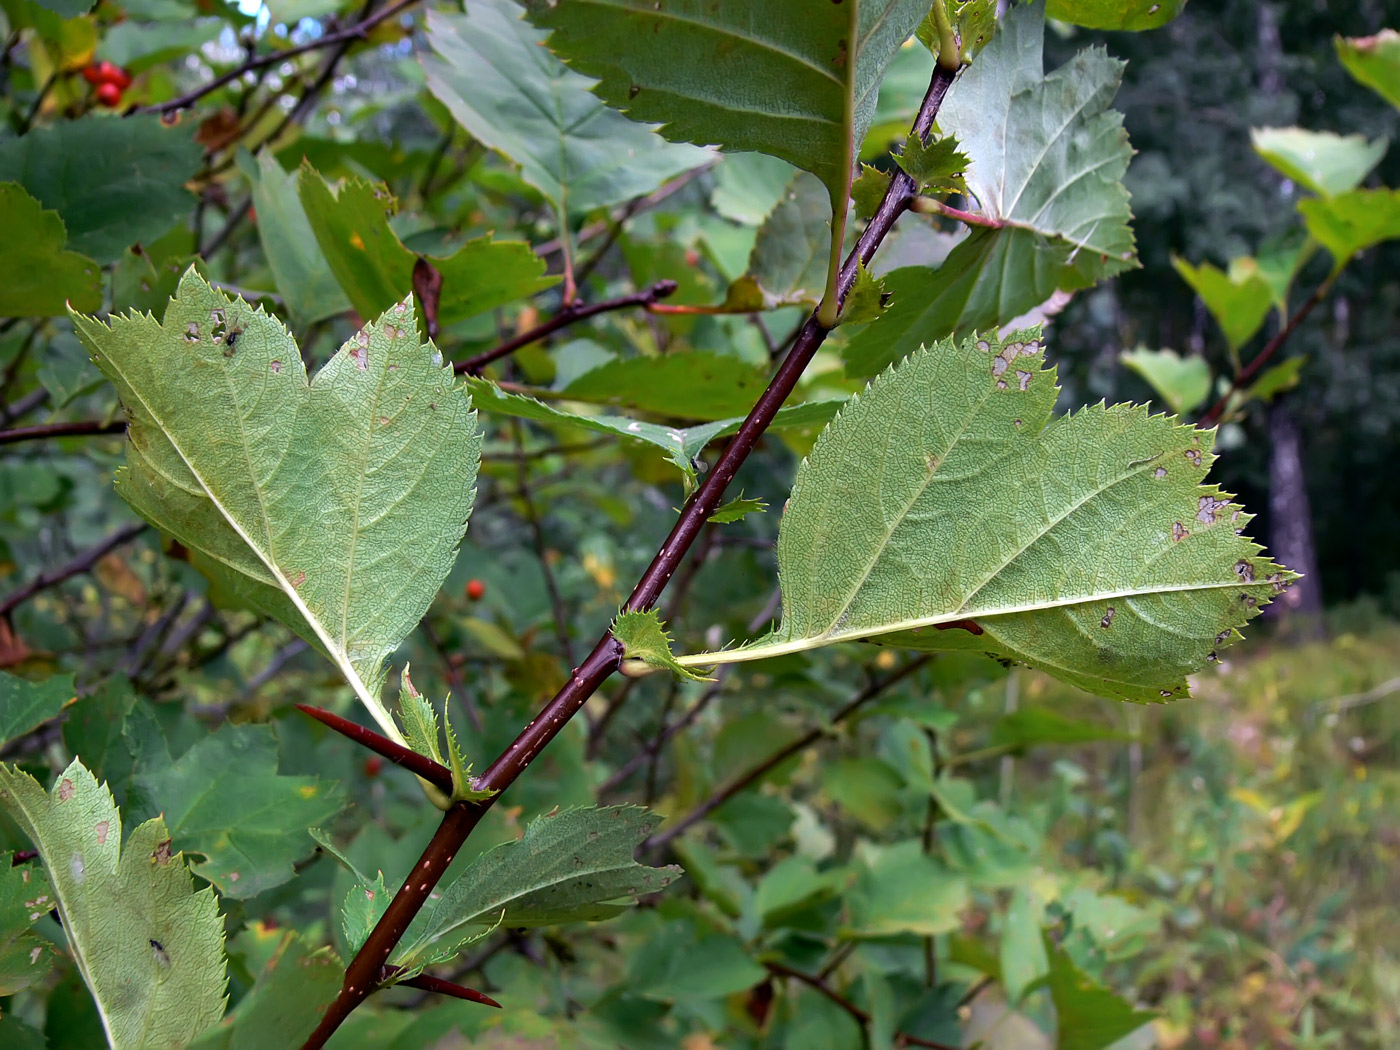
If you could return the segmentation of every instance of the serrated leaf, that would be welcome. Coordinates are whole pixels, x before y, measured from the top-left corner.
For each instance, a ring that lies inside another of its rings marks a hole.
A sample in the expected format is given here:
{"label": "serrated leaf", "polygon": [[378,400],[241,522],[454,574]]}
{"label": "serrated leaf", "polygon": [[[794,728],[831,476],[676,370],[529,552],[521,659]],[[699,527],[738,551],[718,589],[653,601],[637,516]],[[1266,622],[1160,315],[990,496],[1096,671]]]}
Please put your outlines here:
{"label": "serrated leaf", "polygon": [[878,319],[888,307],[892,295],[887,290],[883,278],[873,276],[859,261],[855,282],[844,300],[839,317],[839,324],[866,324]]}
{"label": "serrated leaf", "polygon": [[1386,153],[1389,141],[1383,137],[1369,143],[1359,134],[1343,136],[1330,132],[1316,132],[1297,127],[1285,128],[1251,128],[1251,141],[1256,152],[1282,174],[1316,194],[1328,196],[1354,189],[1369,175]]}
{"label": "serrated leaf", "polygon": [[397,964],[411,966],[439,941],[453,941],[473,926],[533,927],[583,920],[597,921],[620,913],[641,895],[657,892],[679,877],[681,869],[675,866],[649,867],[636,863],[632,854],[660,822],[660,817],[636,806],[578,808],[531,820],[521,840],[503,844],[477,858],[455,882],[418,914],[393,958]]}
{"label": "serrated leaf", "polygon": [[152,114],[121,118],[97,116],[61,121],[0,143],[0,182],[17,181],[46,208],[59,212],[68,233],[68,249],[90,256],[99,263],[115,262],[130,244],[156,239],[192,208],[195,199],[183,186],[203,164],[203,150],[193,139],[193,121],[178,128],[164,127],[159,116]]}
{"label": "serrated leaf", "polygon": [[742,495],[728,501],[709,516],[708,521],[717,524],[726,524],[742,520],[749,514],[763,513],[767,512],[767,505],[762,499],[744,498]]}
{"label": "serrated leaf", "polygon": [[[997,0],[948,0],[945,6],[950,25],[958,42],[960,57],[963,62],[970,62],[993,37],[997,24]],[[934,11],[930,10],[918,30],[917,37],[936,58],[942,49],[937,20]]]}
{"label": "serrated leaf", "polygon": [[25,864],[15,865],[11,852],[0,852],[0,997],[9,996],[36,983],[45,977],[52,967],[54,952],[51,945],[30,931],[30,927],[55,907],[55,902],[43,870],[39,867]]}
{"label": "serrated leaf", "polygon": [[441,749],[440,733],[436,714],[430,702],[414,687],[409,676],[409,669],[407,664],[401,673],[400,708],[407,746],[416,752],[432,759],[440,765],[446,765]]}
{"label": "serrated leaf", "polygon": [[1138,1011],[1126,1000],[1096,981],[1077,967],[1067,952],[1047,935],[1041,935],[1049,962],[1049,973],[1046,980],[1057,1018],[1057,1047],[1061,1050],[1102,1050],[1154,1020],[1159,1014],[1149,1011]]}
{"label": "serrated leaf", "polygon": [[58,675],[36,682],[0,672],[0,749],[58,715],[64,708],[75,701],[76,693],[72,674]]}
{"label": "serrated leaf", "polygon": [[475,138],[520,165],[522,178],[541,192],[560,213],[579,213],[644,195],[671,177],[706,162],[710,154],[691,146],[667,143],[648,130],[620,116],[589,92],[590,80],[568,69],[542,45],[545,35],[521,20],[521,8],[507,0],[473,0],[463,16],[432,11],[427,18],[428,42],[438,56],[421,59],[427,87]]}
{"label": "serrated leaf", "polygon": [[658,670],[668,670],[684,678],[695,681],[707,680],[676,663],[671,647],[672,641],[655,610],[634,610],[620,613],[611,628],[614,638],[623,646],[625,659],[642,661],[647,667]]}
{"label": "serrated leaf", "polygon": [[530,20],[552,32],[548,45],[574,68],[599,79],[595,93],[636,120],[661,123],[660,133],[671,140],[774,155],[818,176],[839,213],[833,226],[840,231],[855,148],[870,125],[883,71],[925,13],[928,0],[851,0],[843,5],[790,0],[767,3],[757,18],[751,0],[587,0],[560,4],[530,0]]}
{"label": "serrated leaf", "polygon": [[42,204],[16,182],[0,182],[0,226],[6,233],[5,251],[0,256],[0,317],[51,316],[64,314],[70,301],[78,309],[97,309],[102,302],[102,281],[100,268],[95,261],[77,252],[66,250],[67,232],[61,218],[55,211],[45,210]]}
{"label": "serrated leaf", "polygon": [[1057,391],[1054,369],[1044,369],[1042,342],[1033,331],[1004,340],[990,336],[923,350],[880,376],[830,424],[799,471],[778,535],[783,621],[774,634],[736,649],[679,658],[685,667],[757,659],[849,640],[871,640],[921,650],[972,650],[1028,663],[1081,688],[1122,699],[1148,701],[1187,695],[1186,675],[1198,669],[1292,578],[1238,531],[1252,518],[1204,480],[1215,435],[1132,406],[1092,407],[1052,420]]}
{"label": "serrated leaf", "polygon": [[[757,287],[759,295],[753,305],[755,309],[770,309],[789,304],[813,304],[820,300],[824,292],[831,236],[829,196],[819,180],[807,172],[798,172],[786,186],[778,202],[760,225],[749,259],[746,274],[735,284],[746,289],[749,284]],[[736,305],[741,295],[731,286],[729,305]],[[760,382],[760,391],[766,384],[766,375]]]}
{"label": "serrated leaf", "polygon": [[[413,287],[412,273],[419,255],[404,246],[387,221],[398,205],[386,186],[352,175],[333,190],[309,164],[303,163],[297,177],[301,203],[310,226],[334,276],[358,313],[365,318],[376,317],[404,298]],[[423,256],[442,275],[439,322],[445,326],[527,297],[554,285],[558,279],[545,275],[546,263],[522,241],[496,241],[489,235],[467,241],[449,257]]]}
{"label": "serrated leaf", "polygon": [[1052,18],[1091,29],[1140,31],[1158,28],[1174,20],[1186,6],[1187,0],[1049,0],[1047,15]]}
{"label": "serrated leaf", "polygon": [[47,872],[73,958],[99,1010],[110,1045],[116,1050],[180,1049],[222,1016],[226,1000],[222,921],[212,888],[194,892],[182,854],[174,852],[163,821],[158,818],[138,826],[122,848],[122,818],[107,789],[75,759],[48,793],[28,774],[0,764],[0,802],[34,843]]}
{"label": "serrated leaf", "polygon": [[192,861],[190,869],[216,886],[224,897],[244,900],[293,878],[293,864],[308,854],[307,828],[335,816],[345,805],[337,784],[312,777],[278,775],[277,742],[270,725],[226,725],[193,745],[180,758],[163,765],[142,764],[134,778],[145,799],[158,806],[171,833],[188,853],[203,854],[204,861]]}
{"label": "serrated leaf", "polygon": [[1362,84],[1374,90],[1394,106],[1400,107],[1400,32],[1386,27],[1373,36],[1358,38],[1334,37],[1334,43],[1340,60],[1352,77]]}
{"label": "serrated leaf", "polygon": [[[255,158],[245,153],[239,155],[240,168],[251,182],[253,203],[258,217],[257,232],[278,291],[296,323],[302,326],[347,311],[352,306],[320,247],[299,196],[297,172],[285,172],[272,154],[265,150]],[[409,290],[406,285],[391,302],[395,301]]]}
{"label": "serrated leaf", "polygon": [[451,568],[474,498],[481,443],[470,401],[430,344],[420,344],[411,297],[351,338],[309,383],[296,342],[276,319],[218,291],[189,271],[160,323],[149,315],[119,316],[109,324],[74,314],[75,327],[100,368],[113,381],[129,416],[126,466],[118,473],[117,488],[139,514],[217,567],[228,584],[255,608],[282,621],[331,658],[387,736],[403,740],[379,693],[387,657],[417,624]]}
{"label": "serrated leaf", "polygon": [[1244,258],[1232,260],[1228,271],[1223,271],[1209,263],[1193,266],[1183,258],[1173,255],[1172,264],[1183,280],[1196,292],[1224,333],[1232,351],[1242,346],[1258,332],[1275,300],[1275,290],[1252,259]]}
{"label": "serrated leaf", "polygon": [[1295,388],[1300,381],[1300,372],[1307,360],[1307,356],[1297,356],[1288,358],[1264,371],[1243,393],[1245,398],[1269,402],[1279,395]]}
{"label": "serrated leaf", "polygon": [[900,153],[895,156],[896,163],[915,181],[919,193],[966,192],[964,176],[971,161],[961,149],[955,137],[943,136],[925,144],[919,136],[910,136]]}
{"label": "serrated leaf", "polygon": [[881,320],[853,338],[843,354],[849,376],[870,377],[936,339],[999,327],[1046,301],[1056,290],[1078,290],[1137,265],[1128,194],[1121,181],[1132,155],[1120,114],[1109,108],[1124,66],[1097,47],[1083,51],[1047,77],[1043,73],[1044,3],[1012,8],[989,46],[950,88],[939,115],[940,130],[956,138],[970,160],[964,177],[982,218],[993,226],[976,228],[955,247],[937,271],[915,266],[894,271],[887,280],[894,304]]}
{"label": "serrated leaf", "polygon": [[1120,360],[1131,370],[1144,378],[1162,398],[1172,413],[1190,412],[1199,406],[1210,393],[1211,373],[1208,363],[1201,357],[1194,355],[1183,358],[1174,350],[1167,348],[1156,350],[1139,347],[1133,351],[1120,353]]}
{"label": "serrated leaf", "polygon": [[859,176],[852,182],[851,193],[852,204],[856,215],[862,219],[869,219],[874,215],[889,188],[891,181],[890,174],[869,165],[861,164]]}
{"label": "serrated leaf", "polygon": [[1340,271],[1355,254],[1385,241],[1400,238],[1400,190],[1382,189],[1372,190],[1354,190],[1327,198],[1316,198],[1300,201],[1298,207],[1309,233],[1328,250],[1334,260],[1334,272]]}
{"label": "serrated leaf", "polygon": [[393,894],[387,888],[381,870],[372,881],[360,877],[347,893],[341,909],[341,924],[347,951],[347,965],[363,945],[391,902]]}
{"label": "serrated leaf", "polygon": [[340,991],[344,975],[342,967],[330,948],[315,948],[293,930],[285,934],[248,993],[218,1026],[208,1031],[191,1045],[190,1050],[268,1050],[273,1047],[298,1047],[314,1030],[326,1008]]}

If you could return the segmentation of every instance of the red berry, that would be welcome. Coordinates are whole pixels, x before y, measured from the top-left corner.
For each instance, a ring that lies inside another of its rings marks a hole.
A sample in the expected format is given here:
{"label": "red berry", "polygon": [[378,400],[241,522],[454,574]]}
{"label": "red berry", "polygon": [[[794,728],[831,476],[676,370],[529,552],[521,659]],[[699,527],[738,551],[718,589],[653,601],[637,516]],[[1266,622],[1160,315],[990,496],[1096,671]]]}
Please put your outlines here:
{"label": "red berry", "polygon": [[97,86],[96,95],[98,102],[107,107],[115,107],[121,103],[122,91],[115,83],[105,82]]}
{"label": "red berry", "polygon": [[95,86],[103,82],[103,77],[99,65],[90,63],[82,69],[82,76],[91,84]]}
{"label": "red berry", "polygon": [[469,599],[473,601],[479,601],[484,597],[486,590],[485,584],[479,579],[473,578],[466,585],[466,594]]}
{"label": "red berry", "polygon": [[132,76],[123,68],[104,62],[103,67],[106,81],[114,84],[120,89],[124,91],[132,84]]}
{"label": "red berry", "polygon": [[372,755],[365,760],[363,765],[364,775],[368,778],[375,778],[379,776],[382,770],[385,761],[378,755]]}

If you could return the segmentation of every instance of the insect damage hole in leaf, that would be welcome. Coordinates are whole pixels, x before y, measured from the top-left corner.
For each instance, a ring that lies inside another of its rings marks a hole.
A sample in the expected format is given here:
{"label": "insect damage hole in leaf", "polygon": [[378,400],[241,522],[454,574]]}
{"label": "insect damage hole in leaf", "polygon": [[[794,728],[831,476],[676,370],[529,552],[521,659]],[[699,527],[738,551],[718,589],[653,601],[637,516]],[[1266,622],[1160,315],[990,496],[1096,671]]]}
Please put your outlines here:
{"label": "insect damage hole in leaf", "polygon": [[160,322],[147,313],[116,316],[108,323],[73,313],[75,328],[100,369],[113,382],[129,417],[126,464],[117,473],[117,489],[138,514],[189,549],[195,566],[249,605],[285,624],[333,661],[387,736],[404,741],[380,694],[388,657],[417,624],[452,566],[473,503],[481,442],[471,401],[431,343],[419,343],[411,296],[356,333],[309,382],[296,343],[277,319],[211,287],[190,268]]}
{"label": "insect damage hole in leaf", "polygon": [[[779,529],[778,554],[783,616],[776,632],[737,648],[675,659],[682,668],[759,659],[844,641],[868,640],[919,650],[972,650],[1029,664],[1087,690],[1130,700],[1151,701],[1187,695],[1186,675],[1201,668],[1223,633],[1227,639],[1292,577],[1241,532],[1251,518],[1204,481],[1213,435],[1131,405],[1095,406],[1052,419],[1058,389],[1038,329],[1007,337],[977,336],[919,351],[883,373],[838,413],[800,468]],[[924,630],[971,623],[980,631]],[[1159,470],[1182,455],[1189,469]]]}

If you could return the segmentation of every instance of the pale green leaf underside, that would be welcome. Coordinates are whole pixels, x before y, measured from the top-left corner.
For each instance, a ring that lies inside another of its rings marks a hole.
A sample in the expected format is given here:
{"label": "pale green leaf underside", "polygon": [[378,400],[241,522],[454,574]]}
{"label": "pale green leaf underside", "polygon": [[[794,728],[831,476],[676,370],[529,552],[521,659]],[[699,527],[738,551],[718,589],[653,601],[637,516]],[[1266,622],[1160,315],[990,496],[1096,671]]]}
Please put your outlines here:
{"label": "pale green leaf underside", "polygon": [[677,866],[649,867],[637,863],[632,855],[660,821],[660,817],[638,806],[574,809],[533,820],[519,841],[504,844],[480,856],[459,878],[417,916],[392,960],[401,965],[414,965],[436,941],[459,940],[474,926],[528,927],[612,917],[640,895],[657,892],[682,874]]}
{"label": "pale green leaf underside", "polygon": [[330,656],[386,734],[402,739],[379,695],[386,659],[417,624],[451,568],[474,497],[481,442],[470,401],[430,344],[420,344],[411,297],[348,340],[309,384],[296,343],[277,320],[213,289],[190,270],[160,323],[149,315],[116,316],[110,325],[74,314],[75,326],[100,369],[113,381],[130,418],[126,466],[117,473],[117,489],[141,516],[195,552],[250,604],[285,624]]}
{"label": "pale green leaf underside", "polygon": [[843,641],[869,640],[923,650],[977,650],[1027,663],[1094,692],[1137,701],[1185,696],[1187,674],[1200,668],[1290,577],[1237,532],[1251,519],[1215,487],[1201,485],[1212,458],[1213,432],[1193,429],[1135,406],[1092,407],[1052,420],[1057,388],[1036,332],[1004,341],[992,337],[940,344],[883,373],[829,425],[800,469],[780,529],[777,553],[783,596],[782,626],[771,635],[734,650],[681,658],[686,666],[758,659]]}
{"label": "pale green leaf underside", "polygon": [[1376,166],[1386,153],[1389,143],[1384,137],[1369,142],[1360,134],[1343,136],[1335,133],[1312,131],[1297,127],[1285,128],[1251,128],[1251,141],[1257,153],[1284,175],[1316,194],[1330,196],[1356,188]]}
{"label": "pale green leaf underside", "polygon": [[61,775],[50,793],[25,773],[0,764],[0,801],[38,849],[57,902],[71,953],[98,1008],[110,1045],[117,1050],[177,1050],[222,1016],[225,1003],[223,924],[212,889],[194,892],[182,854],[174,853],[162,819],[142,823],[122,848],[122,819],[109,791],[76,759]]}
{"label": "pale green leaf underside", "polygon": [[[776,156],[815,174],[842,203],[852,164],[851,151],[870,124],[884,70],[899,47],[910,37],[929,6],[927,0],[850,0],[842,4],[815,0],[612,0],[528,0],[531,21],[552,31],[548,45],[572,66],[599,80],[595,93],[636,120],[661,123],[660,133],[673,140],[722,146],[726,151],[754,151]],[[850,47],[852,17],[856,26],[856,47]]]}

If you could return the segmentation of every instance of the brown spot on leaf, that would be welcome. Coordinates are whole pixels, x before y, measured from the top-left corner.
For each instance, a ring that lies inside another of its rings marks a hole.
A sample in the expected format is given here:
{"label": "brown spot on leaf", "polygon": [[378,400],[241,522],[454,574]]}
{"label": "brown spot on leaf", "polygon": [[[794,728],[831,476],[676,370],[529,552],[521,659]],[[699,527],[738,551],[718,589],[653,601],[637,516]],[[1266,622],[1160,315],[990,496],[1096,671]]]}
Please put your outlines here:
{"label": "brown spot on leaf", "polygon": [[1026,371],[1018,370],[1016,374],[1019,381],[1019,387],[1022,392],[1026,391],[1033,377],[1033,373]]}
{"label": "brown spot on leaf", "polygon": [[101,821],[95,825],[95,831],[99,845],[105,844],[109,833],[110,825],[110,821]]}
{"label": "brown spot on leaf", "polygon": [[282,367],[281,360],[274,360],[269,364],[270,371],[276,374],[280,374]]}
{"label": "brown spot on leaf", "polygon": [[1154,472],[1154,477],[1159,479],[1167,475],[1167,470],[1163,467],[1157,467]]}
{"label": "brown spot on leaf", "polygon": [[1242,559],[1234,565],[1234,572],[1243,582],[1250,583],[1254,582],[1255,578],[1254,568],[1251,562],[1246,559]]}
{"label": "brown spot on leaf", "polygon": [[1199,449],[1189,449],[1184,452],[1185,458],[1195,467],[1200,467],[1202,464],[1202,454]]}
{"label": "brown spot on leaf", "polygon": [[168,864],[172,857],[172,852],[171,848],[172,842],[169,838],[158,843],[152,854],[152,859],[158,864],[163,866]]}
{"label": "brown spot on leaf", "polygon": [[1215,645],[1222,645],[1231,638],[1232,633],[1232,629],[1226,629],[1218,634],[1215,639]]}
{"label": "brown spot on leaf", "polygon": [[75,787],[72,780],[68,778],[64,778],[60,784],[58,792],[58,797],[60,801],[67,801],[73,799],[75,792]]}
{"label": "brown spot on leaf", "polygon": [[1179,542],[1191,534],[1179,521],[1173,523],[1172,532],[1172,537],[1174,541]]}
{"label": "brown spot on leaf", "polygon": [[1213,524],[1217,519],[1218,513],[1229,505],[1228,500],[1215,498],[1209,495],[1199,497],[1197,520],[1206,524]]}

